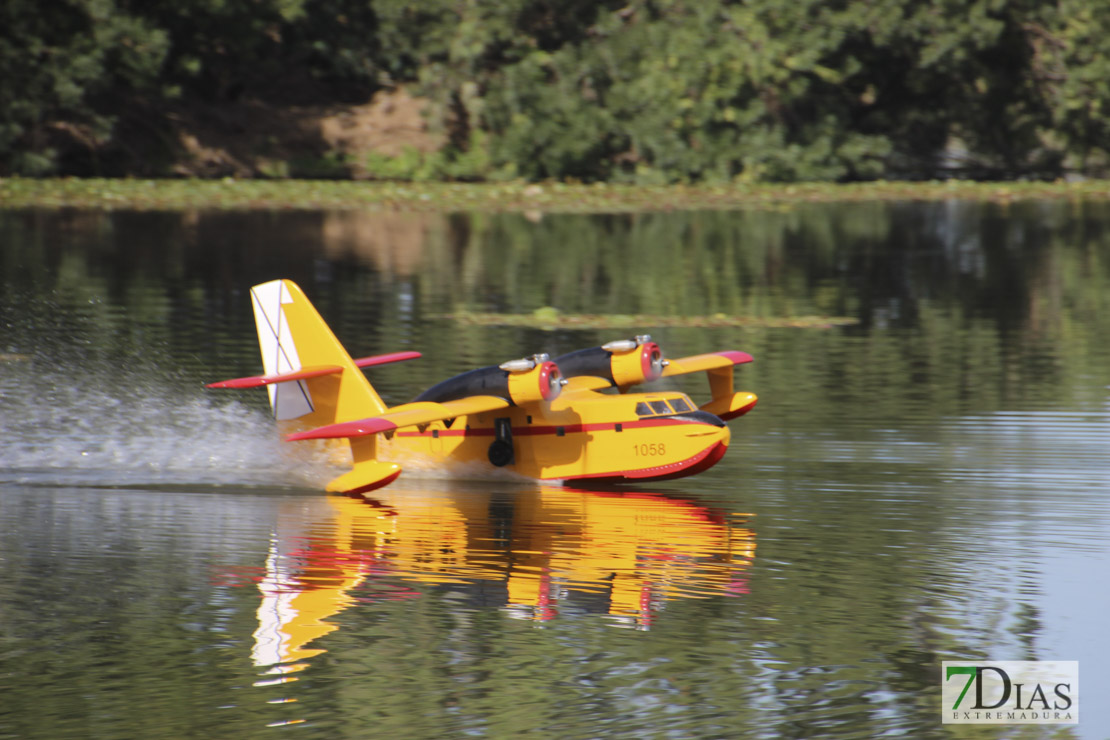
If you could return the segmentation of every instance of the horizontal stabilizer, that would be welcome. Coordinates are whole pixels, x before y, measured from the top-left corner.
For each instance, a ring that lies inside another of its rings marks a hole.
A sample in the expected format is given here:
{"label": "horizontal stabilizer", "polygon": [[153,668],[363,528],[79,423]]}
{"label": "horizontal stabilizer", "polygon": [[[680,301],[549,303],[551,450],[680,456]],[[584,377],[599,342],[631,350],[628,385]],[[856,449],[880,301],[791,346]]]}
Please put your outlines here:
{"label": "horizontal stabilizer", "polygon": [[356,359],[352,360],[357,367],[363,368],[387,364],[421,358],[422,356],[421,352],[411,351],[402,351]]}
{"label": "horizontal stabilizer", "polygon": [[729,368],[733,366],[752,362],[753,358],[750,354],[738,351],[723,351],[675,359],[669,359],[668,364],[663,370],[663,377],[669,377],[677,375],[711,370],[721,368]]}
{"label": "horizontal stabilizer", "polygon": [[[343,368],[336,365],[324,365],[304,368],[291,372],[269,375],[246,377],[217,382],[205,386],[209,388],[233,388],[238,389],[260,387],[273,384],[307,379],[342,373]],[[355,366],[362,368],[382,365],[414,359],[422,357],[421,353],[413,351],[405,351],[361,358],[353,360]]]}
{"label": "horizontal stabilizer", "polygon": [[392,431],[401,427],[412,426],[505,408],[511,403],[499,397],[480,395],[441,403],[427,402],[416,402],[396,407],[378,416],[347,422],[342,422],[288,435],[286,439],[291,441],[338,438],[352,438]]}
{"label": "horizontal stabilizer", "polygon": [[245,377],[212,383],[207,385],[208,388],[249,388],[265,386],[271,384],[295,381],[342,373],[342,368],[338,366],[327,365],[323,366],[307,367],[291,372],[269,375]]}

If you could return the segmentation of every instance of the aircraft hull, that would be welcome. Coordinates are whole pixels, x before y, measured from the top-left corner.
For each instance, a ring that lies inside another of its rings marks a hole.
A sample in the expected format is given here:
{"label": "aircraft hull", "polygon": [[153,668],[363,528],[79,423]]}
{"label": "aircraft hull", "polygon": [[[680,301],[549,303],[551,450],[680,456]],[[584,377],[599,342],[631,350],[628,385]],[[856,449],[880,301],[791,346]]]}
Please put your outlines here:
{"label": "aircraft hull", "polygon": [[497,419],[507,420],[511,431],[512,461],[500,467],[524,476],[542,480],[591,480],[599,482],[666,480],[696,474],[716,464],[726,452],[730,439],[729,428],[710,414],[677,414],[644,418],[618,412],[633,408],[641,396],[657,400],[676,394],[628,394],[621,396],[597,394],[592,404],[579,399],[572,409],[553,405],[542,416],[517,408],[456,418],[449,424],[437,420],[423,429],[411,428],[400,430],[378,443],[382,458],[395,461],[404,466],[423,465],[459,470],[490,468],[489,449],[498,436]]}

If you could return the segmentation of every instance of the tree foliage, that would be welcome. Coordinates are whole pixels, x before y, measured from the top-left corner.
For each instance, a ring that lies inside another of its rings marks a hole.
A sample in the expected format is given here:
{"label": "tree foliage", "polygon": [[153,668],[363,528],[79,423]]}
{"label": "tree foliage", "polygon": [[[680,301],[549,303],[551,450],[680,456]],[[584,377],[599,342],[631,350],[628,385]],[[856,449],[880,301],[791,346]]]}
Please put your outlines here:
{"label": "tree foliage", "polygon": [[126,91],[150,85],[169,48],[167,34],[136,16],[120,13],[113,0],[43,0],[7,0],[0,11],[0,89],[0,165],[7,170],[36,174],[50,170],[54,164],[56,139],[64,137],[76,139],[93,149],[111,136],[112,111]]}
{"label": "tree foliage", "polygon": [[80,171],[71,153],[84,150],[86,159],[126,145],[127,121],[145,113],[145,128],[164,134],[170,122],[155,112],[170,103],[214,110],[243,98],[275,104],[364,101],[381,88],[407,84],[433,102],[432,119],[449,134],[441,159],[411,168],[432,177],[517,177],[647,182],[840,180],[931,176],[950,168],[978,176],[1058,175],[1068,171],[1102,174],[1108,166],[1110,94],[1110,0],[953,0],[856,3],[833,0],[670,0],[590,1],[342,0],[8,0],[0,14],[0,173]]}

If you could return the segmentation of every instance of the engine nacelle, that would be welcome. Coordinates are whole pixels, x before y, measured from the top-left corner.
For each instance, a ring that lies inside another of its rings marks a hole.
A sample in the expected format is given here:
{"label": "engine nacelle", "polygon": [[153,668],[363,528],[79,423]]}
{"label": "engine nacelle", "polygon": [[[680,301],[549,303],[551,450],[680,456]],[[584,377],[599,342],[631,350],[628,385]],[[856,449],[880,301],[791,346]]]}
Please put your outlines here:
{"label": "engine nacelle", "polygon": [[558,357],[555,361],[566,377],[587,376],[601,377],[611,382],[614,386],[625,387],[659,379],[666,364],[660,347],[647,335],[640,335],[633,339],[612,341],[602,346],[577,351]]}
{"label": "engine nacelle", "polygon": [[503,398],[516,405],[534,401],[551,401],[558,397],[565,382],[559,367],[544,353],[532,357],[509,361],[497,366],[484,367],[461,374],[443,381],[421,393],[414,401],[442,403],[476,395],[489,395]]}
{"label": "engine nacelle", "polygon": [[[565,382],[557,364],[549,360],[547,354],[533,356],[534,358],[503,363],[499,368],[509,370],[507,380],[508,392],[513,403],[518,405],[523,403],[535,401],[551,401],[558,397]],[[525,368],[524,363],[533,363],[532,368]]]}

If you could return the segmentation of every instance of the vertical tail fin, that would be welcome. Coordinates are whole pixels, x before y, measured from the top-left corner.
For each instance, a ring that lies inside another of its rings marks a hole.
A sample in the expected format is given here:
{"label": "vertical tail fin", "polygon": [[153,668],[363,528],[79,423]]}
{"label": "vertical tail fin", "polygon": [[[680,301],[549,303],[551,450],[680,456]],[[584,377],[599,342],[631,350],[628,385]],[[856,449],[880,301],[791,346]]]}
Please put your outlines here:
{"label": "vertical tail fin", "polygon": [[340,372],[288,382],[275,383],[267,386],[275,418],[279,420],[297,420],[297,426],[313,427],[357,419],[385,412],[387,407],[300,288],[290,280],[282,279],[256,285],[250,291],[265,374],[280,375],[327,366],[342,368]]}

